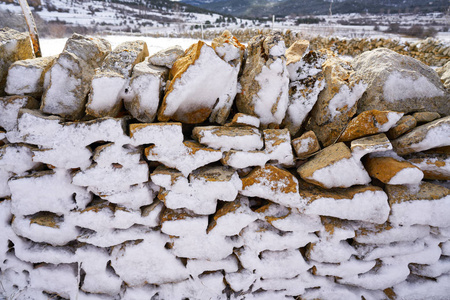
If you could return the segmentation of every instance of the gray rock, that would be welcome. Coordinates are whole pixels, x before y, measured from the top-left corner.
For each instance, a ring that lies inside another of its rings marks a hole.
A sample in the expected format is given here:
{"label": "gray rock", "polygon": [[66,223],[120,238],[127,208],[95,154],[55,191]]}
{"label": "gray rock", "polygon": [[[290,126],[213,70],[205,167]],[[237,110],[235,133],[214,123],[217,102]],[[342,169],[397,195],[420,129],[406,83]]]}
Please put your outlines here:
{"label": "gray rock", "polygon": [[185,52],[181,46],[177,45],[160,51],[152,55],[148,58],[148,62],[153,65],[156,66],[165,67],[170,69],[173,65],[176,60],[184,55]]}
{"label": "gray rock", "polygon": [[358,113],[371,109],[399,111],[404,113],[419,111],[439,112],[442,115],[450,115],[450,107],[448,103],[450,96],[446,91],[437,74],[434,70],[417,60],[407,56],[401,55],[391,50],[381,48],[375,50],[366,52],[360,55],[353,60],[352,65],[356,72],[356,76],[364,81],[368,84],[368,88],[358,103]]}

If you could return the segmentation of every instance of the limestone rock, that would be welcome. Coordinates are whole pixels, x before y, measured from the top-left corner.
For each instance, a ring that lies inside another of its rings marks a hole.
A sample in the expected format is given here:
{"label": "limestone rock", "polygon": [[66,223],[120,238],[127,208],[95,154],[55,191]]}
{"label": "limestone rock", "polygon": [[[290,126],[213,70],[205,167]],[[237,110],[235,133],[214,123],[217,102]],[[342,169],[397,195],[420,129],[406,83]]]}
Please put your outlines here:
{"label": "limestone rock", "polygon": [[316,104],[310,114],[311,116],[305,130],[313,130],[321,143],[325,146],[329,146],[336,141],[344,128],[356,112],[357,103],[364,92],[367,85],[355,77],[350,64],[334,56],[329,56],[323,65],[323,71],[325,79],[326,87],[320,94]]}
{"label": "limestone rock", "polygon": [[320,150],[321,149],[319,143],[315,134],[313,131],[308,131],[300,136],[300,137],[293,140],[292,141],[292,145],[295,151],[296,155],[299,159],[305,159],[311,155],[312,154]]}
{"label": "limestone rock", "polygon": [[420,183],[424,176],[422,171],[409,162],[400,160],[392,157],[371,157],[366,158],[364,165],[366,169],[370,176],[376,178],[382,182],[388,184],[394,185],[409,184],[415,184]]}
{"label": "limestone rock", "polygon": [[349,187],[358,184],[366,184],[370,182],[370,178],[359,160],[352,156],[350,149],[343,143],[337,143],[324,149],[306,163],[300,166],[297,171],[303,180],[315,184],[324,188],[343,187]]}
{"label": "limestone rock", "polygon": [[385,111],[371,110],[363,112],[351,120],[347,125],[344,131],[339,140],[344,142],[353,140],[362,137],[388,131],[391,127],[395,125],[399,119],[403,116],[403,113],[399,113],[390,111]]}
{"label": "limestone rock", "polygon": [[317,215],[333,217],[346,220],[358,220],[372,223],[381,224],[385,222],[388,218],[390,210],[388,202],[388,197],[382,189],[376,186],[352,187],[345,189],[324,190],[308,183],[301,181],[299,182],[300,190],[300,196],[308,202],[302,213],[313,215]]}
{"label": "limestone rock", "polygon": [[170,69],[173,65],[176,60],[183,56],[185,52],[184,51],[182,47],[178,45],[176,45],[160,51],[148,57],[148,63],[155,66],[165,67]]}
{"label": "limestone rock", "polygon": [[434,148],[446,146],[450,145],[450,116],[448,116],[415,128],[410,132],[392,141],[392,144],[397,154],[404,155],[415,152],[418,152]]}
{"label": "limestone rock", "polygon": [[52,64],[56,56],[50,56],[48,57],[42,57],[17,61],[10,66],[6,82],[5,92],[12,95],[22,95],[27,94],[36,97],[41,97],[44,89],[44,76]]}
{"label": "limestone rock", "polygon": [[415,119],[416,119],[417,123],[427,123],[435,120],[440,118],[441,116],[440,117],[439,113],[433,112],[417,112],[412,115]]}
{"label": "limestone rock", "polygon": [[418,239],[426,238],[430,233],[430,227],[422,225],[402,226],[394,226],[386,221],[386,223],[377,225],[363,226],[357,229],[356,232],[355,241],[362,244],[386,244],[402,242],[413,242]]}
{"label": "limestone rock", "polygon": [[281,34],[265,36],[261,35],[253,37],[248,45],[248,55],[240,81],[242,88],[236,99],[237,106],[239,111],[248,114],[258,116],[263,126],[275,125],[279,125],[284,119],[289,99],[288,98],[289,79],[286,67],[285,52],[285,46]]}
{"label": "limestone rock", "polygon": [[356,158],[360,158],[369,153],[382,152],[392,150],[392,145],[389,140],[384,133],[380,133],[382,134],[375,135],[354,140],[351,143],[351,148],[352,156]]}
{"label": "limestone rock", "polygon": [[100,67],[96,69],[90,87],[89,99],[86,108],[86,113],[95,117],[101,117],[110,116],[115,117],[121,109],[122,99],[127,92],[126,85],[132,74],[133,67],[144,60],[148,53],[147,44],[143,41],[138,40],[131,42],[125,42],[120,44],[106,56]]}
{"label": "limestone rock", "polygon": [[39,102],[33,98],[28,96],[7,96],[0,98],[0,127],[2,127],[7,131],[11,131],[17,127],[17,121],[20,109],[25,108],[31,109],[35,109],[39,107]]}
{"label": "limestone rock", "polygon": [[203,126],[199,127],[195,127],[192,133],[193,137],[202,144],[204,144],[215,149],[228,150],[232,149],[245,151],[258,150],[263,147],[263,141],[260,133],[257,128],[247,126],[243,127],[210,126]]}
{"label": "limestone rock", "polygon": [[221,36],[216,37],[212,42],[211,45],[216,52],[218,56],[222,58],[222,59],[238,69],[240,69],[244,55],[245,50],[245,46],[240,43],[237,38],[232,35],[228,30],[222,32]]}
{"label": "limestone rock", "polygon": [[434,180],[450,180],[450,154],[429,154],[415,153],[407,156],[407,161],[411,163],[423,171],[425,179]]}
{"label": "limestone rock", "polygon": [[290,75],[290,80],[292,81],[296,80],[296,76],[293,74],[297,73],[297,69],[299,68],[299,63],[309,50],[310,44],[308,40],[300,40],[296,41],[287,49],[285,54],[286,58],[286,63],[288,71]]}
{"label": "limestone rock", "polygon": [[410,115],[405,115],[407,116],[404,116],[389,130],[387,134],[390,139],[395,139],[414,128],[417,126],[417,119]]}
{"label": "limestone rock", "polygon": [[290,131],[293,136],[297,133],[305,121],[307,116],[317,101],[320,93],[325,87],[325,79],[322,70],[322,66],[328,56],[333,55],[329,51],[321,50],[319,51],[311,51],[305,54],[302,60],[294,64],[289,65],[290,75],[291,80],[289,92],[289,104],[283,124]]}
{"label": "limestone rock", "polygon": [[8,69],[13,62],[20,60],[30,59],[34,58],[34,54],[30,38],[28,33],[22,33],[10,28],[2,28],[0,31],[0,40],[2,41],[0,45],[0,96],[3,96],[7,77]]}
{"label": "limestone rock", "polygon": [[437,69],[436,70],[442,81],[444,85],[447,89],[450,88],[450,62],[447,62],[445,65]]}
{"label": "limestone rock", "polygon": [[241,113],[238,113],[233,116],[233,118],[230,123],[225,124],[225,126],[238,126],[236,127],[243,126],[252,126],[258,128],[259,128],[260,124],[260,120],[257,117]]}
{"label": "limestone rock", "polygon": [[445,187],[427,182],[423,182],[416,188],[411,188],[407,186],[397,185],[387,185],[385,190],[388,195],[391,208],[391,213],[389,220],[391,223],[405,226],[417,224],[422,225],[428,225],[438,227],[446,227],[450,226],[450,220],[448,216],[450,212],[450,190]]}
{"label": "limestone rock", "polygon": [[111,50],[111,46],[109,42],[105,39],[97,37],[85,36],[74,33],[67,41],[63,51],[69,52],[75,55],[84,61],[89,64],[94,68],[100,67],[105,57]]}
{"label": "limestone rock", "polygon": [[288,207],[303,208],[306,203],[299,195],[298,182],[294,175],[287,171],[271,165],[266,165],[263,167],[257,167],[251,171],[248,175],[242,178],[242,190],[240,194],[251,197],[260,197]]}
{"label": "limestone rock", "polygon": [[219,167],[211,167],[207,166],[194,171],[189,177],[189,179],[174,171],[169,171],[164,168],[158,167],[151,175],[152,181],[166,190],[161,191],[158,197],[165,203],[166,207],[173,209],[185,208],[197,214],[204,215],[211,214],[215,212],[218,200],[227,201],[234,201],[237,195],[242,186],[241,181],[236,173],[233,169],[221,166]]}
{"label": "limestone rock", "polygon": [[264,139],[264,143],[265,147],[264,150],[258,151],[243,151],[231,150],[225,153],[222,159],[222,163],[238,169],[245,168],[251,166],[264,166],[269,161],[276,162],[279,164],[286,166],[292,166],[294,163],[294,159],[292,151],[290,135],[287,129],[266,129],[263,131]]}
{"label": "limestone rock", "polygon": [[124,100],[125,108],[130,112],[133,117],[142,122],[152,123],[155,118],[163,90],[163,87],[168,74],[168,68],[156,67],[149,64],[147,60],[143,62],[139,63],[134,66],[132,76],[129,84],[131,91],[129,91],[133,96]]}
{"label": "limestone rock", "polygon": [[207,233],[206,232],[208,224],[208,216],[199,216],[180,209],[179,210],[165,209],[162,214],[161,219],[161,232],[171,236],[178,236],[195,235]]}
{"label": "limestone rock", "polygon": [[219,57],[213,49],[200,40],[198,43],[191,46],[186,52],[184,56],[176,61],[170,71],[169,76],[170,82],[166,88],[165,95],[161,106],[158,112],[158,120],[163,121],[174,120],[192,124],[201,123],[209,117],[211,122],[217,122],[223,124],[227,118],[237,91],[237,80],[238,70]]}
{"label": "limestone rock", "polygon": [[365,81],[368,85],[367,91],[358,103],[358,112],[374,109],[400,111],[406,113],[416,111],[422,111],[437,112],[444,115],[450,115],[450,110],[448,103],[449,96],[441,82],[439,77],[434,70],[417,60],[384,48],[379,48],[362,54],[353,60],[352,65],[356,71],[356,76]]}

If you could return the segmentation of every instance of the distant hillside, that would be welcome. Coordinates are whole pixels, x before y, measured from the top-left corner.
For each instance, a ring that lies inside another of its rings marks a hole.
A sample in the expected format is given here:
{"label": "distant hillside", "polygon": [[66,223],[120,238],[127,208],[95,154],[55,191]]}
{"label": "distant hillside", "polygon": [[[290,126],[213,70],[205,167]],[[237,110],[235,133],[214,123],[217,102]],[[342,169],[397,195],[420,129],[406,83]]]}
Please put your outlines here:
{"label": "distant hillside", "polygon": [[293,15],[320,15],[329,14],[331,5],[331,10],[333,14],[356,13],[384,13],[413,12],[417,13],[440,12],[446,12],[449,8],[449,0],[334,0],[332,4],[330,0],[181,0],[182,2],[217,12],[229,14],[236,16],[261,17],[275,14],[280,16]]}

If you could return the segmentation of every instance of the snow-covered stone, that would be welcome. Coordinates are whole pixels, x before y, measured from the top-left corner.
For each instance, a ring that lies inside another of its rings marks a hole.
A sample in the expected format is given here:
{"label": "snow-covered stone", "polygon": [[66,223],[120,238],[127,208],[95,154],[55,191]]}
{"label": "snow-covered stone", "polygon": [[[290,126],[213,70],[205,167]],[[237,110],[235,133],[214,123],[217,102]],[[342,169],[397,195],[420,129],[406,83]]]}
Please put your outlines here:
{"label": "snow-covered stone", "polygon": [[264,166],[269,161],[286,166],[292,166],[294,163],[294,159],[292,151],[290,135],[287,129],[265,129],[263,132],[265,149],[260,151],[241,151],[233,150],[226,152],[222,160],[222,163],[237,169],[240,169],[252,166]]}
{"label": "snow-covered stone", "polygon": [[123,98],[127,96],[127,84],[132,74],[133,67],[137,64],[143,61],[148,54],[146,42],[138,40],[139,41],[125,42],[120,44],[106,56],[100,67],[96,69],[91,82],[88,102],[86,105],[86,113],[94,117],[117,116],[121,107]]}
{"label": "snow-covered stone", "polygon": [[160,99],[168,72],[167,68],[152,66],[147,59],[140,63],[139,63],[134,66],[132,76],[130,80],[128,93],[133,95],[124,99],[125,108],[130,112],[133,117],[142,122],[152,122],[155,118],[159,104]]}
{"label": "snow-covered stone", "polygon": [[395,139],[414,128],[417,126],[417,121],[414,117],[410,115],[406,115],[401,118],[387,133],[388,137],[392,140],[393,139]]}
{"label": "snow-covered stone", "polygon": [[[170,119],[192,124],[204,122],[211,115],[213,116],[211,121],[216,121],[223,124],[227,118],[237,91],[237,77],[239,69],[232,66],[218,56],[213,48],[201,41],[188,48],[183,57],[176,61],[170,71],[169,76],[172,79],[166,88],[166,92],[161,106],[158,113],[158,120],[164,122]],[[219,112],[225,116],[217,119],[215,117]]]}
{"label": "snow-covered stone", "polygon": [[299,196],[298,179],[289,172],[272,165],[266,165],[263,167],[256,167],[246,176],[242,180],[242,187],[241,194],[250,197],[260,197],[288,207],[299,208],[303,208],[307,202]]}
{"label": "snow-covered stone", "polygon": [[45,74],[51,66],[56,56],[49,56],[47,57],[43,57],[18,61],[12,64],[9,69],[7,78],[5,92],[11,95],[29,95],[40,98],[44,90],[44,76]]}
{"label": "snow-covered stone", "polygon": [[408,156],[407,161],[411,163],[420,169],[424,174],[424,179],[437,180],[450,180],[450,154],[424,154],[416,153]]}
{"label": "snow-covered stone", "polygon": [[203,126],[201,127],[195,127],[193,131],[193,136],[198,142],[214,149],[218,149],[225,151],[232,149],[245,151],[260,150],[264,144],[260,133],[257,128],[248,126],[237,127],[217,126]]}
{"label": "snow-covered stone", "polygon": [[297,170],[302,179],[306,181],[327,189],[335,187],[348,187],[359,184],[368,184],[371,180],[359,159],[360,158],[353,157],[350,150],[344,143],[340,142],[341,143],[334,144],[324,149],[311,159],[304,164],[300,166]]}
{"label": "snow-covered stone", "polygon": [[149,56],[148,60],[149,64],[156,66],[169,68],[170,69],[173,65],[176,60],[184,55],[185,52],[181,46],[177,45],[161,50],[156,53]]}
{"label": "snow-covered stone", "polygon": [[242,88],[236,99],[239,111],[248,114],[257,116],[264,127],[270,124],[281,124],[285,116],[288,104],[289,75],[286,66],[286,60],[284,56],[285,50],[285,45],[283,40],[279,34],[265,36],[261,35],[253,37],[249,42],[248,47],[248,56],[240,80]]}
{"label": "snow-covered stone", "polygon": [[240,113],[236,113],[230,123],[226,124],[226,126],[252,126],[258,128],[259,128],[260,124],[260,120],[256,117],[251,115]]}
{"label": "snow-covered stone", "polygon": [[0,127],[2,127],[7,131],[11,131],[17,128],[17,121],[19,114],[19,110],[23,108],[35,109],[39,107],[38,101],[31,97],[25,96],[9,96],[5,97],[0,97]]}
{"label": "snow-covered stone", "polygon": [[404,155],[416,152],[418,152],[434,148],[450,145],[450,116],[448,116],[434,121],[421,126],[417,127],[408,133],[392,141],[392,144],[396,152],[400,155]]}
{"label": "snow-covered stone", "polygon": [[370,156],[365,159],[364,165],[366,169],[370,176],[375,178],[379,180],[384,183],[393,185],[410,184],[416,184],[420,183],[424,176],[422,171],[418,168],[412,164],[400,158],[377,156]]}
{"label": "snow-covered stone", "polygon": [[355,159],[359,159],[369,153],[385,152],[393,149],[392,145],[387,137],[384,133],[366,137],[365,137],[351,141],[351,149],[352,155]]}
{"label": "snow-covered stone", "polygon": [[316,152],[320,150],[320,146],[317,138],[314,132],[312,131],[308,131],[303,134],[299,137],[295,139],[292,140],[292,145],[295,151],[296,155],[299,159],[304,159]]}
{"label": "snow-covered stone", "polygon": [[399,111],[407,113],[417,111],[427,111],[436,112],[446,115],[450,114],[450,110],[447,104],[448,100],[444,87],[435,71],[419,61],[413,58],[399,54],[391,50],[384,48],[381,48],[365,52],[354,59],[352,65],[356,72],[356,76],[365,81],[368,85],[367,91],[362,97],[358,104],[358,112],[374,109]]}
{"label": "snow-covered stone", "polygon": [[363,244],[375,244],[379,245],[392,243],[399,242],[412,242],[418,239],[424,238],[430,234],[430,227],[426,225],[398,226],[393,226],[388,223],[368,226],[366,225],[356,230],[356,235],[354,239],[357,242]]}

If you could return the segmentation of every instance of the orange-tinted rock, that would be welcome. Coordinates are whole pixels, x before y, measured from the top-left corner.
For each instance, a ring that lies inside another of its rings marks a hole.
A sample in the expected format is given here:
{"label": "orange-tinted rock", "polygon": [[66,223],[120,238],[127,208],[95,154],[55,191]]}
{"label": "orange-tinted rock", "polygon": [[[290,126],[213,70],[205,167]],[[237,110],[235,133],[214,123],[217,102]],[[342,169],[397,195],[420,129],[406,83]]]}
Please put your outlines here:
{"label": "orange-tinted rock", "polygon": [[434,180],[450,180],[450,154],[446,153],[426,154],[419,153],[415,153],[407,157],[407,161],[413,164],[417,167],[423,171],[425,179]]}
{"label": "orange-tinted rock", "polygon": [[416,119],[417,123],[427,123],[435,120],[440,118],[441,117],[439,113],[435,112],[417,112],[412,115],[415,119]]}
{"label": "orange-tinted rock", "polygon": [[416,167],[412,164],[406,161],[401,161],[392,157],[368,157],[365,161],[364,165],[370,176],[376,178],[382,182],[388,184],[413,184],[418,183],[423,179],[423,174],[420,169]]}
{"label": "orange-tinted rock", "polygon": [[320,146],[316,136],[314,132],[312,131],[308,131],[300,136],[300,137],[293,140],[292,141],[292,145],[298,158],[300,159],[304,159],[306,158],[315,152],[319,151],[320,150]]}
{"label": "orange-tinted rock", "polygon": [[362,137],[378,133],[387,131],[402,117],[403,113],[399,113],[390,111],[385,111],[372,110],[363,112],[356,117],[350,121],[345,130],[339,139],[339,140],[344,142],[353,140]]}
{"label": "orange-tinted rock", "polygon": [[388,131],[387,136],[391,139],[395,139],[403,134],[416,127],[417,125],[417,121],[413,116],[409,115],[405,116],[403,116],[397,123],[397,124]]}

